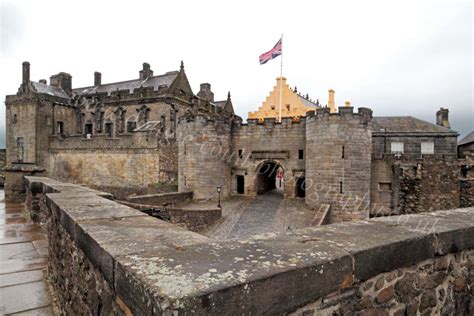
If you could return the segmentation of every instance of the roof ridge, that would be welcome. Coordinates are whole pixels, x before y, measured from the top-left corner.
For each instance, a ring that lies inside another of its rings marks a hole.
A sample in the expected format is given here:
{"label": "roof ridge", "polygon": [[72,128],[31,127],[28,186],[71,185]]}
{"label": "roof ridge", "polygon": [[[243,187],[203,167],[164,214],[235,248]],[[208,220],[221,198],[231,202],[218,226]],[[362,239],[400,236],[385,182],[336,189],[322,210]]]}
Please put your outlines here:
{"label": "roof ridge", "polygon": [[[98,85],[101,86],[105,86],[123,83],[135,82],[136,81],[141,81],[145,82],[151,79],[168,76],[177,75],[179,74],[179,71],[170,71],[163,74],[158,75],[154,76],[148,77],[145,79],[139,79],[141,78],[128,80],[114,82]],[[97,86],[87,86],[85,87],[79,87],[71,89],[73,90],[77,90],[82,89],[93,88]]]}

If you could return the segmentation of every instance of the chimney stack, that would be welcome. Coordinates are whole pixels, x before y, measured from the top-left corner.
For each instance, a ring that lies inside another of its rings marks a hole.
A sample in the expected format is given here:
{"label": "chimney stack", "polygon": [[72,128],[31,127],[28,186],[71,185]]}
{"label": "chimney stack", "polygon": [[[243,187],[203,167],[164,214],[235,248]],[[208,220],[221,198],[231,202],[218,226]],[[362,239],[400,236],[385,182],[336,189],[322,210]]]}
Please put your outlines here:
{"label": "chimney stack", "polygon": [[27,84],[30,80],[30,63],[26,61],[22,63],[22,82],[23,84]]}
{"label": "chimney stack", "polygon": [[143,63],[143,69],[139,71],[139,79],[143,80],[149,77],[152,77],[153,75],[153,70],[152,72],[150,64],[146,63]]}
{"label": "chimney stack", "polygon": [[214,95],[212,91],[211,90],[211,85],[208,83],[201,83],[200,87],[200,91],[197,94],[197,96],[204,100],[211,102],[214,102]]}
{"label": "chimney stack", "polygon": [[66,92],[67,94],[71,94],[72,92],[72,76],[67,73],[61,72],[57,74],[50,77],[50,85],[53,86],[60,88]]}
{"label": "chimney stack", "polygon": [[96,71],[95,73],[94,71],[94,86],[98,86],[101,85],[101,73]]}
{"label": "chimney stack", "polygon": [[334,96],[335,92],[333,89],[329,89],[328,92],[329,92],[329,96],[328,105],[330,109],[330,113],[335,113],[336,111],[335,104],[335,100]]}
{"label": "chimney stack", "polygon": [[449,116],[449,110],[441,107],[436,113],[436,124],[443,127],[448,128],[450,129]]}

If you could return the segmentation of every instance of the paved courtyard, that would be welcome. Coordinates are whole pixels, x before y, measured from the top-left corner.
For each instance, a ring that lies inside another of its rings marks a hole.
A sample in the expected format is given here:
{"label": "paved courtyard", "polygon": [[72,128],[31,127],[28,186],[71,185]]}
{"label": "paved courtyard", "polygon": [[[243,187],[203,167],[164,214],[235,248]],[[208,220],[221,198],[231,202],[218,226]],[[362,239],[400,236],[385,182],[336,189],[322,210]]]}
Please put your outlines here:
{"label": "paved courtyard", "polygon": [[53,315],[51,300],[44,278],[44,273],[47,266],[47,257],[48,247],[46,238],[38,226],[27,222],[23,215],[24,203],[4,203],[4,191],[0,190],[0,315]]}
{"label": "paved courtyard", "polygon": [[273,190],[253,198],[240,196],[236,196],[222,202],[222,219],[217,223],[204,231],[200,232],[204,235],[217,240],[239,238],[247,237],[253,235],[271,232],[276,233],[284,233],[286,231],[310,226],[312,220],[315,214],[313,210],[307,208],[302,199],[282,199],[282,193],[277,190]]}

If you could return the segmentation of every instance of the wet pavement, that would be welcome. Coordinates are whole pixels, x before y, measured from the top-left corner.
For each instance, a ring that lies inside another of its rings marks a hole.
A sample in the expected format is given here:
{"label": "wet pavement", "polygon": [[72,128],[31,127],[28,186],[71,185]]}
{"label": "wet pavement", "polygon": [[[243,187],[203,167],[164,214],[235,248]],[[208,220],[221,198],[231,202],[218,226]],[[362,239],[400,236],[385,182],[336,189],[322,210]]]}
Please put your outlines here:
{"label": "wet pavement", "polygon": [[46,237],[41,231],[38,225],[27,222],[24,216],[24,203],[4,203],[4,190],[0,190],[0,315],[53,315],[51,300],[44,278],[44,273],[47,266],[47,255],[48,247]]}

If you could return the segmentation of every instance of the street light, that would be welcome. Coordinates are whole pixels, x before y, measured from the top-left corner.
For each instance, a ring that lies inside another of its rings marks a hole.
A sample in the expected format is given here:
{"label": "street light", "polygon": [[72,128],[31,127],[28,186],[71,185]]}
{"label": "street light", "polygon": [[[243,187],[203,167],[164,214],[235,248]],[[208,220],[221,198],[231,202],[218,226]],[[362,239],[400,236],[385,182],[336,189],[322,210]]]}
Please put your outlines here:
{"label": "street light", "polygon": [[220,194],[222,189],[221,185],[219,185],[217,186],[218,198],[218,203],[217,207],[221,208],[220,198]]}

